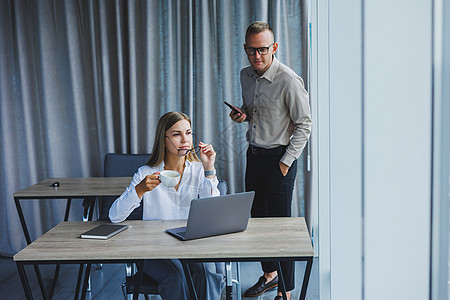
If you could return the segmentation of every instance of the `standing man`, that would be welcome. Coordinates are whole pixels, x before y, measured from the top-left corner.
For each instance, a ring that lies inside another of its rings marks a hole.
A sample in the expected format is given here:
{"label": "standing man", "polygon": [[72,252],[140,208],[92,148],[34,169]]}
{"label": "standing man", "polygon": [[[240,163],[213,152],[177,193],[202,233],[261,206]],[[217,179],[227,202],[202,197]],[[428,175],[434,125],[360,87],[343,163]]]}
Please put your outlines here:
{"label": "standing man", "polygon": [[[256,191],[252,211],[252,217],[291,217],[291,210],[292,196],[297,169],[297,160],[309,139],[311,128],[311,120],[308,96],[302,79],[292,70],[278,60],[274,55],[278,48],[278,43],[274,39],[274,33],[267,23],[258,21],[251,24],[247,29],[245,39],[244,49],[250,63],[248,67],[241,70],[240,78],[242,90],[243,102],[240,113],[230,112],[231,119],[237,123],[248,122],[247,139],[249,143],[245,181],[247,191]],[[263,275],[259,278],[258,282],[245,292],[245,297],[256,297],[268,290],[278,286],[278,278],[276,270],[276,262],[262,263]],[[294,289],[294,262],[280,262],[284,277],[288,299],[292,298],[290,291]],[[275,300],[284,300],[279,289]]]}

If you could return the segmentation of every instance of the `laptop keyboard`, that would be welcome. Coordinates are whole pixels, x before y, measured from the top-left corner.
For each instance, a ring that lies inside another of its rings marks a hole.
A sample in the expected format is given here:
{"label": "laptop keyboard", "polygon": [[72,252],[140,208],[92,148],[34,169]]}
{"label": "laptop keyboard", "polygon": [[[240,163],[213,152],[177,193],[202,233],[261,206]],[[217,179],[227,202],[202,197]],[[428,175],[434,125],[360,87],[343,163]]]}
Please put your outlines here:
{"label": "laptop keyboard", "polygon": [[182,232],[177,232],[178,235],[183,237],[184,239],[185,237],[185,233],[187,232],[183,231],[180,231]]}

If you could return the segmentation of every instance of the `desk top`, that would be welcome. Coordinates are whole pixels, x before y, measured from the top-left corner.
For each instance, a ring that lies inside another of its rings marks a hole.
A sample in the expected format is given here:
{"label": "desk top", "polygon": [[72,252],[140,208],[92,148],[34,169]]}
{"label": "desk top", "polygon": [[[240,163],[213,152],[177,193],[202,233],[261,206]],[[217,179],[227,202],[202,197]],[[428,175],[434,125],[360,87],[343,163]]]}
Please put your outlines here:
{"label": "desk top", "polygon": [[[88,197],[101,196],[120,196],[133,179],[130,177],[84,177],[82,178],[49,178],[22,190],[18,192],[14,193],[14,197],[25,199],[48,198]],[[52,183],[56,181],[60,182],[60,186],[56,188],[52,187]]]}
{"label": "desk top", "polygon": [[241,232],[187,241],[181,241],[164,232],[168,228],[184,226],[186,222],[182,220],[160,221],[126,221],[122,224],[128,224],[132,227],[106,240],[81,239],[80,234],[105,222],[62,222],[28,246],[14,256],[14,261],[100,261],[132,259],[166,259],[170,258],[189,259],[209,258],[213,259],[222,258],[227,259],[278,258],[301,258],[313,256],[313,249],[304,218],[250,218],[247,230]]}

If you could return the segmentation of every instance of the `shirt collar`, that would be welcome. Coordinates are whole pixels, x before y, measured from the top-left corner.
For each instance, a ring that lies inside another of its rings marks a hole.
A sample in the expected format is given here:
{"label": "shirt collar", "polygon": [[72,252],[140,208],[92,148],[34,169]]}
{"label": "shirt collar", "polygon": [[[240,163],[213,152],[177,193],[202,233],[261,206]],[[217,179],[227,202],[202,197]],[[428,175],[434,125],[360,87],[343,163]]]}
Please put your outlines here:
{"label": "shirt collar", "polygon": [[274,55],[273,58],[272,62],[270,66],[267,70],[262,76],[257,76],[259,75],[255,73],[253,69],[252,70],[252,74],[251,76],[255,78],[264,78],[271,82],[273,82],[275,76],[278,70],[279,65],[279,61],[278,60]]}
{"label": "shirt collar", "polygon": [[[160,170],[163,171],[164,169],[165,164],[164,160],[163,160],[160,165]],[[185,166],[188,167],[193,163],[191,162],[186,159],[185,162]]]}

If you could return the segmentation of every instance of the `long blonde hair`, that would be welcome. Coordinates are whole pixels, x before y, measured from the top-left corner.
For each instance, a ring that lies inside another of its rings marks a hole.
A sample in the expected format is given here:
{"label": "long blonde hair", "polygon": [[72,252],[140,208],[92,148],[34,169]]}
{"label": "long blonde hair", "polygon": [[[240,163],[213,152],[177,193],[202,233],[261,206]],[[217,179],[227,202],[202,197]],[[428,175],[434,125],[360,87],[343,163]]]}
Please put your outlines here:
{"label": "long blonde hair", "polygon": [[[149,161],[146,163],[151,167],[155,167],[159,165],[164,160],[165,156],[165,141],[166,131],[172,127],[176,122],[183,120],[187,120],[191,126],[192,125],[189,117],[185,114],[181,112],[168,112],[161,117],[158,122],[156,130],[155,139],[152,151],[150,155]],[[199,161],[199,159],[195,153],[189,152],[186,156],[187,161]]]}

